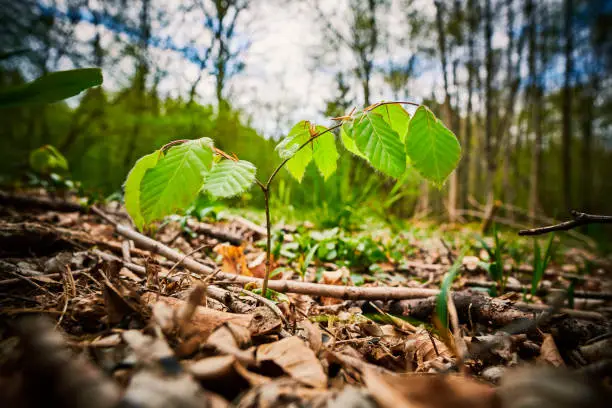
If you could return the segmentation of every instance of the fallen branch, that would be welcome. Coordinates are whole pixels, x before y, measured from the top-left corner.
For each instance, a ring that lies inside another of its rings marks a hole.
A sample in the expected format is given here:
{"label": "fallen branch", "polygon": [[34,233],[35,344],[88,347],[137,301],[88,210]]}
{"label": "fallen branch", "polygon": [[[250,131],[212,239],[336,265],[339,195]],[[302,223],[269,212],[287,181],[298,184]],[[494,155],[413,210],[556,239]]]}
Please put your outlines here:
{"label": "fallen branch", "polygon": [[[612,293],[608,292],[580,291],[574,291],[573,296],[576,298],[596,299],[605,300],[612,300]],[[492,282],[477,280],[469,280],[464,283],[469,287],[475,287],[490,288],[498,286],[495,282]],[[525,292],[530,293],[532,287],[528,286],[507,284],[505,287],[505,292],[516,292],[521,293]],[[544,288],[542,287],[537,290],[536,295],[540,296],[547,295],[553,292],[565,291],[562,289]]]}
{"label": "fallen branch", "polygon": [[[344,299],[359,300],[391,300],[424,298],[436,295],[440,292],[436,289],[430,289],[395,287],[363,287],[330,285],[287,280],[271,280],[268,288],[283,293],[295,293]],[[157,241],[143,235],[124,225],[118,224],[116,228],[118,234],[134,241],[135,245],[161,255],[175,262],[182,260],[185,268],[193,272],[205,275],[213,273],[213,269],[190,258],[183,260],[184,256],[165,245]],[[259,286],[263,283],[263,279],[225,273],[218,273],[217,278],[224,280],[234,282],[238,284],[255,284]]]}
{"label": "fallen branch", "polygon": [[[458,315],[460,321],[465,323],[470,322],[477,322],[498,327],[506,326],[519,320],[532,320],[532,313],[522,311],[514,307],[511,302],[488,297],[478,294],[457,292],[453,292],[452,296]],[[421,321],[430,321],[431,317],[435,314],[436,296],[431,298],[415,300],[403,300],[396,302],[392,302],[389,307],[389,311],[391,314],[404,316],[414,318]]]}
{"label": "fallen branch", "polygon": [[[585,321],[570,317],[559,319],[553,317],[563,313],[563,311],[552,306],[541,312],[520,310],[514,303],[478,294],[461,292],[453,292],[453,298],[460,322],[471,325],[478,323],[488,327],[493,326],[511,334],[517,334],[531,331],[539,327],[554,334],[555,340],[566,344],[579,344],[591,338],[608,332],[608,325],[605,321]],[[423,321],[429,321],[435,313],[436,297],[426,299],[397,301],[390,304],[389,313],[417,319]]]}
{"label": "fallen branch", "polygon": [[0,204],[23,208],[24,207],[36,207],[41,209],[65,212],[79,212],[83,213],[87,212],[87,208],[84,206],[77,203],[63,200],[52,199],[44,197],[38,197],[29,195],[13,194],[0,191]]}
{"label": "fallen branch", "polygon": [[569,211],[574,219],[572,220],[549,226],[538,228],[520,230],[518,234],[521,236],[532,236],[539,235],[555,231],[567,231],[580,226],[597,223],[599,224],[612,223],[612,216],[596,215],[581,212],[574,210]]}
{"label": "fallen branch", "polygon": [[225,231],[212,225],[201,222],[188,222],[188,226],[192,228],[196,231],[208,236],[215,238],[222,242],[228,242],[233,245],[238,246],[242,244],[243,240],[240,236],[236,234],[229,231]]}
{"label": "fallen branch", "polygon": [[[603,321],[607,318],[600,313],[593,311],[578,310],[574,309],[560,308],[558,312],[560,314],[565,314],[569,316],[586,320]],[[550,306],[543,304],[532,304],[520,302],[515,302],[514,306],[521,310],[530,311],[538,311],[543,312],[548,310]]]}

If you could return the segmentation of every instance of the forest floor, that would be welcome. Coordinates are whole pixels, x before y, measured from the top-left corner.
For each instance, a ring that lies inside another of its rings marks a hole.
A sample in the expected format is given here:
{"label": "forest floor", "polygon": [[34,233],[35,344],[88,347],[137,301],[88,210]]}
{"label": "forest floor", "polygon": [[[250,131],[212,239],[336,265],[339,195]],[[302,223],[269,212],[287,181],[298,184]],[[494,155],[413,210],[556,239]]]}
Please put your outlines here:
{"label": "forest floor", "polygon": [[[276,226],[272,244],[273,260],[272,297],[261,297],[261,281],[265,268],[265,228],[241,216],[175,217],[160,225],[148,238],[134,231],[124,210],[115,202],[88,211],[73,202],[34,193],[0,193],[0,406],[13,407],[224,407],[288,406],[329,407],[540,407],[607,406],[612,374],[612,257],[557,235],[548,266],[538,262],[546,257],[546,236],[534,247],[533,238],[517,238],[514,230],[482,237],[474,228],[416,223],[408,230],[377,229],[352,232],[336,228],[318,231],[309,223]],[[533,275],[541,268],[543,279],[534,282]]]}

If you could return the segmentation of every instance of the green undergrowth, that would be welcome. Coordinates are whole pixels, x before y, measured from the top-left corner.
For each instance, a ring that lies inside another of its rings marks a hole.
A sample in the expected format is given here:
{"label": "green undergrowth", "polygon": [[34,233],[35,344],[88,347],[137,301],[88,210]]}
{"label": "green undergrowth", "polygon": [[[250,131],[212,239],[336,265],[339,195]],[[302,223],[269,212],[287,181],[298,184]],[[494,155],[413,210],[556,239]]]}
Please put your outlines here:
{"label": "green undergrowth", "polygon": [[[480,223],[469,223],[453,227],[433,221],[415,221],[407,219],[394,219],[392,225],[374,214],[368,213],[361,217],[356,217],[350,228],[325,228],[314,215],[297,220],[294,214],[280,213],[273,229],[274,233],[272,248],[276,256],[287,261],[291,268],[302,274],[307,267],[314,267],[320,276],[327,262],[342,267],[347,267],[351,272],[352,283],[358,285],[379,279],[404,283],[408,279],[406,272],[408,263],[416,261],[447,264],[450,269],[450,261],[446,255],[446,247],[450,247],[455,255],[465,248],[464,256],[475,256],[479,258],[479,270],[485,273],[491,271],[496,272],[489,278],[494,281],[503,277],[505,283],[509,275],[519,278],[527,284],[533,281],[531,276],[525,272],[519,273],[517,269],[538,265],[537,256],[542,257],[550,238],[546,236],[539,238],[519,237],[516,230],[497,226],[484,236],[480,232]],[[209,222],[222,221],[236,215],[249,219],[262,225],[266,222],[263,210],[248,208],[229,208],[214,202],[202,203],[199,208],[193,207],[187,212],[191,216],[201,215],[201,219]],[[554,238],[554,251],[550,254],[546,267],[559,266],[566,262],[566,255],[571,249],[581,248],[596,255],[596,250],[580,246],[573,238],[558,234]],[[582,259],[574,268],[576,274],[588,274],[593,268],[586,259]],[[291,236],[291,241],[278,244],[285,235]],[[494,276],[497,271],[505,267],[506,275]],[[255,244],[265,249],[265,241],[260,241]],[[537,254],[538,247],[541,253]]]}

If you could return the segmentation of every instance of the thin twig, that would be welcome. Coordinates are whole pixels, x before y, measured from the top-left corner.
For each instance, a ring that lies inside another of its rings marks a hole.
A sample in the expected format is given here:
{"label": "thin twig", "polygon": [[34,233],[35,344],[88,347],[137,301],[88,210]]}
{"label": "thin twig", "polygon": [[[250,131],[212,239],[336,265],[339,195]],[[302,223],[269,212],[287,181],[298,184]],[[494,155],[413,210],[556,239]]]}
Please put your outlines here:
{"label": "thin twig", "polygon": [[[433,289],[398,287],[368,287],[342,286],[287,280],[274,280],[269,282],[269,288],[279,292],[286,292],[345,299],[382,300],[391,300],[425,298],[439,294],[439,290]],[[120,224],[116,228],[117,233],[134,241],[137,246],[162,255],[171,260],[176,261],[181,260],[184,256],[163,244],[139,233],[127,226]],[[219,278],[241,284],[254,283],[258,285],[262,284],[262,279],[248,276],[228,274],[219,272]],[[207,275],[212,273],[214,269],[187,257],[183,262],[184,266],[192,272]]]}
{"label": "thin twig", "polygon": [[96,206],[94,205],[95,206],[91,206],[91,210],[106,221],[115,226],[117,226],[118,222]]}
{"label": "thin twig", "polygon": [[269,200],[271,184],[275,177],[282,168],[292,157],[319,137],[336,129],[342,126],[343,122],[341,122],[323,131],[313,135],[308,141],[304,143],[296,150],[294,154],[281,162],[273,171],[265,185],[259,182],[258,183],[264,195],[266,219],[267,240],[266,257],[266,265],[264,281],[263,282],[262,293],[265,298],[268,288],[271,263],[271,221]]}
{"label": "thin twig", "polygon": [[[8,273],[16,277],[18,280],[27,282],[28,283],[46,293],[52,296],[54,295],[49,291],[43,287],[39,285],[34,282],[29,278],[21,275],[16,272],[9,270],[7,270]],[[0,283],[1,283],[6,281],[0,281]]]}
{"label": "thin twig", "polygon": [[274,314],[278,316],[283,323],[286,328],[288,325],[288,323],[281,311],[276,304],[272,301],[251,291],[245,289],[239,288],[229,288],[229,290],[241,293],[251,297],[255,299],[261,303],[269,308]]}
{"label": "thin twig", "polygon": [[380,106],[388,105],[393,104],[402,104],[414,106],[418,107],[422,105],[419,104],[414,102],[406,101],[386,101],[382,102],[379,102],[371,105],[365,108],[364,111],[370,111]]}
{"label": "thin twig", "polygon": [[169,278],[174,270],[188,257],[204,248],[210,244],[203,244],[189,252],[190,253],[185,254],[183,258],[175,263],[168,272],[165,278]]}
{"label": "thin twig", "polygon": [[572,210],[570,212],[574,220],[572,220],[549,226],[538,228],[520,230],[518,234],[521,236],[532,236],[539,235],[555,231],[565,231],[573,229],[579,226],[597,223],[599,224],[612,223],[612,216],[590,214]]}
{"label": "thin twig", "polygon": [[463,336],[459,322],[458,314],[450,291],[449,290],[447,297],[447,305],[448,313],[452,327],[452,331],[454,339],[454,343],[457,360],[456,363],[463,375],[467,374],[467,368],[464,363],[465,361],[465,356],[467,351],[467,347],[465,342]]}

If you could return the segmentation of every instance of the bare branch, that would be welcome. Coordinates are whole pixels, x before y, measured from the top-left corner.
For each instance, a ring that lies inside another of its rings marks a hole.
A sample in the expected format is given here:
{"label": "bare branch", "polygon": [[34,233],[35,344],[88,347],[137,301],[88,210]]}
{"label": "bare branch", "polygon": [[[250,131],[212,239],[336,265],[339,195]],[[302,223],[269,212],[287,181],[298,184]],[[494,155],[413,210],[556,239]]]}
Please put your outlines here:
{"label": "bare branch", "polygon": [[539,235],[555,231],[566,231],[584,225],[598,223],[596,224],[612,223],[612,216],[600,215],[595,215],[572,210],[571,213],[573,220],[567,221],[557,224],[539,228],[520,230],[518,234],[521,236],[532,236]]}

